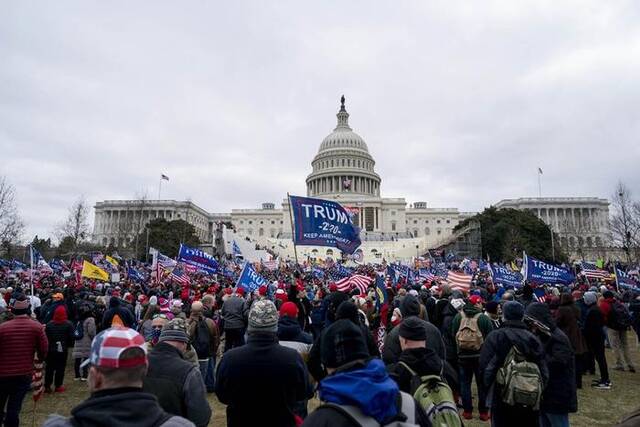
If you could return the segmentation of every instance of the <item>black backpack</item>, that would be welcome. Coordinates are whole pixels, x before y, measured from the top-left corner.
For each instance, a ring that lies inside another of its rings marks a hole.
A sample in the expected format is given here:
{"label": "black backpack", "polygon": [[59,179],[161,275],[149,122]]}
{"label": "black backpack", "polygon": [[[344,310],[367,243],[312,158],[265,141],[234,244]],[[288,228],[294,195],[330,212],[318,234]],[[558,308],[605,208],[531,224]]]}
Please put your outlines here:
{"label": "black backpack", "polygon": [[77,321],[74,330],[74,339],[77,341],[82,339],[84,335],[83,321]]}
{"label": "black backpack", "polygon": [[621,331],[628,329],[632,323],[632,319],[630,314],[627,308],[623,303],[619,301],[615,301],[612,305],[609,315],[609,320],[608,325],[611,329]]}
{"label": "black backpack", "polygon": [[211,357],[211,333],[205,318],[201,318],[198,322],[196,326],[193,338],[191,343],[197,354],[199,359],[205,359]]}

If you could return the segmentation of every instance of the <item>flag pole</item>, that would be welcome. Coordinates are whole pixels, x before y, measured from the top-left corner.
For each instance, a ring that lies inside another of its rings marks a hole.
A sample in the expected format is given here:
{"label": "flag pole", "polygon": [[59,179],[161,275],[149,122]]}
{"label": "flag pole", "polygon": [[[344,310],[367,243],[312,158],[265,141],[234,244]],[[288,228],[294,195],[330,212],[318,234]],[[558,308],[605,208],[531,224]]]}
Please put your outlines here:
{"label": "flag pole", "polygon": [[159,201],[161,198],[161,192],[162,178],[162,174],[161,177],[159,181],[158,199]]}
{"label": "flag pole", "polygon": [[541,199],[541,170],[542,169],[538,168],[538,182],[539,196]]}
{"label": "flag pole", "polygon": [[295,258],[296,260],[296,264],[299,264],[297,250],[295,242],[295,238],[293,220],[292,209],[292,205],[290,197],[290,195],[287,191],[287,195],[289,206],[289,212],[291,228],[293,245]]}
{"label": "flag pole", "polygon": [[30,245],[30,284],[31,296],[31,300],[33,300],[34,294],[33,274],[33,247],[34,246]]}

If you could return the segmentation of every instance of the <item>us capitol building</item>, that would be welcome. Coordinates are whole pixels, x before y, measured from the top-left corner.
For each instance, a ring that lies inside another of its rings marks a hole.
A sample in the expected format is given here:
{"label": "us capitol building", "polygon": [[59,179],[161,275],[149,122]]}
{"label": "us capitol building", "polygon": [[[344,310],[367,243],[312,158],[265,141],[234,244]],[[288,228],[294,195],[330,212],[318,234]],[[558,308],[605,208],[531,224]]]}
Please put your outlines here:
{"label": "us capitol building", "polygon": [[[321,143],[318,152],[311,162],[312,170],[306,179],[307,196],[335,200],[351,212],[354,223],[361,228],[361,251],[365,261],[409,259],[423,253],[428,249],[440,247],[457,238],[452,229],[461,221],[476,212],[461,212],[456,208],[435,208],[420,200],[409,205],[404,198],[385,198],[381,196],[381,178],[375,171],[375,162],[364,139],[350,128],[344,97],[342,97],[336,127]],[[255,260],[273,255],[292,259],[294,254],[292,241],[288,199],[284,198],[279,207],[272,203],[264,203],[258,209],[234,209],[229,213],[210,213],[189,201],[159,200],[109,200],[96,203],[93,239],[95,243],[126,248],[131,246],[135,235],[144,229],[144,224],[155,218],[182,219],[193,225],[204,250],[231,253],[231,244],[235,239],[246,259]],[[528,198],[502,200],[494,205],[499,208],[527,209],[536,214],[554,229],[561,241],[556,243],[570,250],[580,247],[596,249],[608,243],[608,200],[596,198]],[[334,257],[340,257],[340,251],[334,248],[297,246],[299,259]]]}

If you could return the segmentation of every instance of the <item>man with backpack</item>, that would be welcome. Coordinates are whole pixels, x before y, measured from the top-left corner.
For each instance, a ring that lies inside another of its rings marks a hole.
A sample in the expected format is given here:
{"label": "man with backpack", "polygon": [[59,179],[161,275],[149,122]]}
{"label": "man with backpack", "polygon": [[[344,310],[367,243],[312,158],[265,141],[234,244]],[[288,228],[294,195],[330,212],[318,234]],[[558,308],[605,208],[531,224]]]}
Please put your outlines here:
{"label": "man with backpack", "polygon": [[614,352],[616,360],[613,370],[624,371],[626,365],[631,373],[635,373],[635,369],[629,351],[629,346],[627,338],[627,332],[630,328],[632,323],[632,318],[625,304],[614,296],[613,292],[608,290],[603,293],[604,299],[601,304],[601,308],[608,330],[609,342]]}
{"label": "man with backpack", "polygon": [[400,344],[402,349],[398,363],[388,366],[389,375],[398,385],[401,391],[411,394],[424,410],[431,423],[436,426],[445,425],[453,427],[462,425],[451,388],[442,378],[444,366],[443,362],[432,349],[426,348],[426,333],[418,318],[412,317],[402,322],[399,327]]}
{"label": "man with backpack", "polygon": [[329,375],[321,381],[318,389],[320,399],[323,403],[304,420],[303,427],[355,427],[375,425],[380,426],[432,426],[424,412],[411,395],[400,391],[398,385],[389,377],[381,360],[370,357],[365,339],[360,328],[349,319],[339,319],[332,323],[322,334],[321,360]]}
{"label": "man with backpack", "polygon": [[463,418],[468,420],[472,418],[473,407],[471,391],[472,381],[475,376],[478,393],[478,407],[480,420],[485,421],[489,420],[488,408],[486,402],[486,389],[484,385],[479,362],[481,349],[486,338],[493,328],[491,319],[483,313],[482,304],[482,298],[478,295],[472,295],[467,301],[461,313],[457,314],[451,324],[451,333],[455,338],[455,344],[458,361],[460,380],[460,386],[463,408]]}
{"label": "man with backpack", "polygon": [[540,404],[543,390],[548,378],[548,371],[544,359],[544,351],[540,341],[527,327],[523,321],[524,313],[524,306],[518,302],[508,300],[503,307],[503,326],[487,335],[481,350],[479,362],[484,369],[484,385],[489,388],[488,396],[491,402],[491,418],[493,427],[538,427]]}
{"label": "man with backpack", "polygon": [[191,306],[191,311],[187,323],[191,344],[197,355],[201,373],[208,392],[213,392],[215,388],[215,361],[219,344],[219,331],[214,321],[204,316],[204,308],[202,302],[196,301]]}

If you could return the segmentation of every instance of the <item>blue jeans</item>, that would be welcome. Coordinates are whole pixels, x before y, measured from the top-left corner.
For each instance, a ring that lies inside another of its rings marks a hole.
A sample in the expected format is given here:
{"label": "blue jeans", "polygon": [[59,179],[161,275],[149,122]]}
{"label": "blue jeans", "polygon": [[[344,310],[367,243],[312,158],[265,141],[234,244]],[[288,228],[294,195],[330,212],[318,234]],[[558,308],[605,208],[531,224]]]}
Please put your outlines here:
{"label": "blue jeans", "polygon": [[540,427],[570,427],[569,418],[568,413],[564,414],[556,414],[541,412],[540,415]]}
{"label": "blue jeans", "polygon": [[475,375],[478,393],[478,408],[479,412],[488,412],[488,409],[486,405],[486,394],[482,379],[482,373],[480,372],[479,359],[468,359],[460,361],[459,370],[460,375],[459,379],[460,385],[460,393],[464,411],[469,412],[473,412],[472,394],[471,389],[473,378]]}
{"label": "blue jeans", "polygon": [[215,356],[213,356],[208,359],[206,374],[204,378],[204,382],[208,393],[213,393],[215,389],[215,365],[216,363]]}
{"label": "blue jeans", "polygon": [[31,375],[24,375],[22,376],[0,377],[0,426],[4,422],[4,426],[9,427],[19,427],[19,416],[24,398],[31,387]]}

